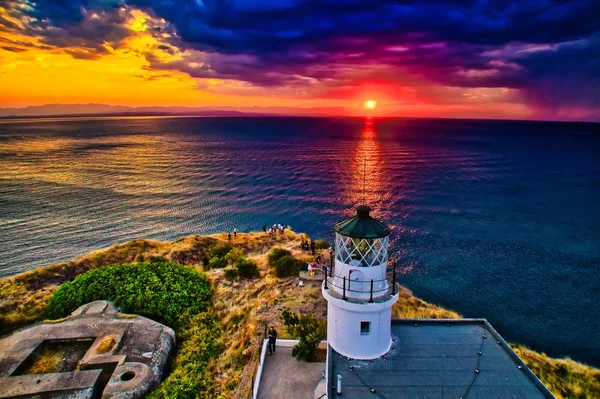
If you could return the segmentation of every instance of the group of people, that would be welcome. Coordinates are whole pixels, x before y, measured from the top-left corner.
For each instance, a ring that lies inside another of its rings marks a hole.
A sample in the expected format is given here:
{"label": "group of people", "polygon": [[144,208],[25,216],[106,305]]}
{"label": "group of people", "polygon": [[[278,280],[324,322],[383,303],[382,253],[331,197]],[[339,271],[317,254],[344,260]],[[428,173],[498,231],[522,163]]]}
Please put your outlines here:
{"label": "group of people", "polygon": [[315,274],[318,270],[322,270],[323,274],[326,276],[330,274],[329,265],[323,258],[319,253],[312,262],[307,262],[308,266],[307,267],[309,275],[310,276],[314,276]]}
{"label": "group of people", "polygon": [[285,224],[277,223],[278,224],[273,224],[268,230],[266,225],[263,226],[263,231],[267,233],[271,236],[272,236],[278,232],[280,232],[283,236],[283,234],[285,230]]}
{"label": "group of people", "polygon": [[310,241],[306,240],[302,240],[301,244],[301,248],[303,253],[311,253],[311,251],[313,256],[314,256],[316,251],[316,246],[315,241],[311,239]]}
{"label": "group of people", "polygon": [[[235,226],[233,229],[233,233],[234,237],[237,237],[237,229]],[[229,232],[228,235],[228,240],[231,240],[232,232]]]}

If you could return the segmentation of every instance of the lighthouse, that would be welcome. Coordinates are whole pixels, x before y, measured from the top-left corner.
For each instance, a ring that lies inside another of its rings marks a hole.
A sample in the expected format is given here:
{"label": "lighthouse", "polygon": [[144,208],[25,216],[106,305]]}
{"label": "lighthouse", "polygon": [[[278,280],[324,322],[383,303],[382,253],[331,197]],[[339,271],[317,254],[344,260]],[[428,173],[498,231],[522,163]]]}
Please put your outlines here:
{"label": "lighthouse", "polygon": [[388,250],[390,228],[384,223],[370,216],[371,209],[364,204],[357,208],[356,215],[335,224],[335,264],[330,276],[325,279],[322,286],[322,293],[328,304],[327,337],[328,343],[337,353],[352,359],[375,359],[387,353],[391,347],[391,308],[398,299],[398,293],[394,280],[387,276]]}

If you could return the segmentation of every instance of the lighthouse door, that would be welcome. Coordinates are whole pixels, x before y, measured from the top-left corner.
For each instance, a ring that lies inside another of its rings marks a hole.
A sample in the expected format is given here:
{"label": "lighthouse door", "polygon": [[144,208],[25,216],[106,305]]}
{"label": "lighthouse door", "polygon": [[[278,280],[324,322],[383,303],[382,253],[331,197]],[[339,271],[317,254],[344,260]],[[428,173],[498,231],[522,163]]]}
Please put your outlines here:
{"label": "lighthouse door", "polygon": [[349,274],[349,292],[351,296],[358,297],[362,295],[364,290],[363,286],[364,284],[364,276],[362,272],[358,270],[351,270]]}

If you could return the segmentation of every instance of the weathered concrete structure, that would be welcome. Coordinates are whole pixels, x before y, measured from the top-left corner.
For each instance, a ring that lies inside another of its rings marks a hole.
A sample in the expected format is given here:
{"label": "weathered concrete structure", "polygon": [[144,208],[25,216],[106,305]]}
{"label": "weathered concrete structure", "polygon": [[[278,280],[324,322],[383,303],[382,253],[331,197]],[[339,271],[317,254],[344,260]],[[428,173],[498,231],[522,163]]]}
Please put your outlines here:
{"label": "weathered concrete structure", "polygon": [[[113,303],[105,301],[96,301],[82,306],[63,321],[36,325],[16,332],[0,341],[0,398],[44,397],[87,398],[141,398],[160,382],[164,368],[175,341],[175,332],[170,328],[142,316],[121,315]],[[31,374],[32,366],[46,353],[59,346],[66,349],[61,356],[59,370],[42,374]]]}

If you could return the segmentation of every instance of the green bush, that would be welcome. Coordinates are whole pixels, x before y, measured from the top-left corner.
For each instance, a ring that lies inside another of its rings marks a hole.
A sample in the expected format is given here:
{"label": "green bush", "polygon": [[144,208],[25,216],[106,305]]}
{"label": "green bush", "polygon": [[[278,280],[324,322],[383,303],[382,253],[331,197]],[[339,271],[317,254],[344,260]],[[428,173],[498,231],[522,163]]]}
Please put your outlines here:
{"label": "green bush", "polygon": [[224,257],[225,261],[226,260],[229,265],[235,266],[238,261],[238,260],[243,259],[245,258],[245,254],[242,250],[237,248],[234,248],[228,252]]}
{"label": "green bush", "polygon": [[281,248],[273,248],[267,256],[267,264],[271,267],[275,267],[278,260],[286,256],[292,256],[292,253],[288,250]]}
{"label": "green bush", "polygon": [[306,267],[306,262],[301,260],[297,259],[291,255],[287,255],[278,259],[275,263],[275,270],[276,276],[281,278],[286,277],[298,276],[299,271]]}
{"label": "green bush", "polygon": [[73,281],[65,283],[54,293],[49,302],[47,317],[51,319],[65,317],[83,304],[97,300],[111,300],[126,313],[140,314],[174,327],[177,320],[184,311],[195,314],[206,310],[212,299],[210,283],[204,274],[176,263],[166,262],[149,262],[102,267],[77,276]]}
{"label": "green bush", "polygon": [[224,269],[224,277],[227,279],[232,281],[238,277],[238,271],[236,268],[232,267],[228,267]]}
{"label": "green bush", "polygon": [[226,267],[228,263],[226,259],[224,257],[220,257],[214,256],[214,257],[210,259],[210,261],[207,266],[204,267],[205,270],[226,268],[224,267]]}
{"label": "green bush", "polygon": [[236,264],[236,268],[239,276],[246,278],[253,278],[259,276],[258,268],[256,263],[248,259],[243,258],[239,258]]}
{"label": "green bush", "polygon": [[315,241],[315,249],[318,250],[328,249],[331,245],[328,241],[320,239]]}
{"label": "green bush", "polygon": [[215,374],[210,364],[216,360],[226,347],[221,326],[217,317],[210,311],[187,317],[182,317],[181,325],[177,333],[177,339],[179,346],[176,356],[173,360],[171,366],[172,371],[166,379],[152,392],[146,397],[150,399],[168,398],[187,399],[210,399],[218,397],[220,392],[216,392]]}
{"label": "green bush", "polygon": [[203,262],[205,266],[211,261],[214,257],[223,258],[234,248],[232,244],[228,243],[218,243],[209,247],[206,251],[203,258]]}
{"label": "green bush", "polygon": [[326,325],[324,321],[316,318],[313,314],[300,314],[292,312],[288,310],[283,310],[282,315],[288,333],[294,338],[300,341],[292,350],[292,355],[299,360],[312,361],[314,357],[316,349],[321,341],[326,338]]}

